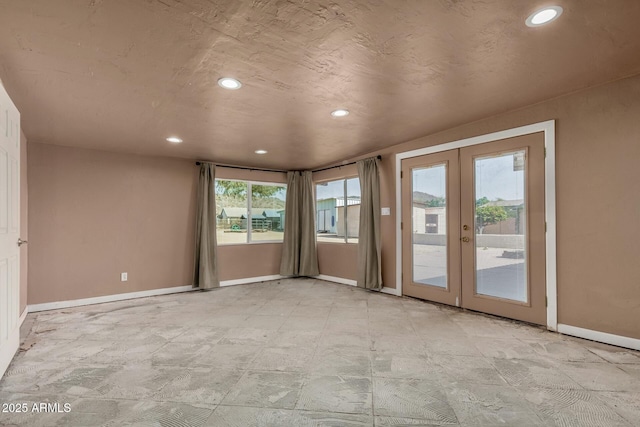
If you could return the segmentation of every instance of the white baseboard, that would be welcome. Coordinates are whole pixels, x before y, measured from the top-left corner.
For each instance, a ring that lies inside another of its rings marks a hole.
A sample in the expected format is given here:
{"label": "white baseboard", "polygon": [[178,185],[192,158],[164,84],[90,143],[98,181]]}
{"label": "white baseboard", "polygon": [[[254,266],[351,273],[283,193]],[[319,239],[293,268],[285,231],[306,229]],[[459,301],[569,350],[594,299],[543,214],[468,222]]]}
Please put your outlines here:
{"label": "white baseboard", "polygon": [[320,275],[314,277],[318,277],[317,278],[322,280],[329,281],[337,283],[344,284],[352,286],[357,286],[357,282],[356,280],[348,279],[320,274]]}
{"label": "white baseboard", "polygon": [[640,339],[631,338],[597,331],[582,328],[563,324],[558,324],[558,331],[559,333],[596,341],[613,345],[632,349],[640,351]]}
{"label": "white baseboard", "polygon": [[[82,299],[28,305],[24,312],[36,312],[59,309],[110,302],[146,297],[193,291],[198,289],[190,285],[177,287],[156,289],[144,291],[109,295]],[[284,276],[276,275],[272,275],[233,280],[221,281],[220,284],[221,287],[281,279]]]}
{"label": "white baseboard", "polygon": [[384,293],[396,296],[402,296],[401,292],[398,288],[383,287],[381,290],[382,293]]}
{"label": "white baseboard", "polygon": [[271,275],[267,276],[264,276],[240,279],[221,281],[220,284],[221,287],[244,284],[255,283],[274,280],[283,279],[287,277],[278,275]]}
{"label": "white baseboard", "polygon": [[[349,279],[341,278],[333,276],[323,275],[322,274],[316,277],[320,279],[337,283],[344,284],[352,286],[357,286],[357,281]],[[397,296],[401,296],[400,291],[397,289],[387,287],[383,287],[380,292],[388,294]]]}
{"label": "white baseboard", "polygon": [[190,285],[177,287],[156,289],[144,291],[126,293],[109,295],[82,299],[27,305],[28,312],[37,312],[58,309],[68,308],[80,306],[119,301],[123,300],[176,293],[191,291],[195,289]]}
{"label": "white baseboard", "polygon": [[[192,291],[198,289],[188,285],[176,287],[156,289],[151,290],[110,295],[81,299],[28,305],[21,316],[20,321],[21,325],[28,313],[67,308],[133,299],[154,296]],[[285,276],[277,275],[255,277],[223,281],[219,282],[221,287],[262,282],[287,278]],[[319,279],[353,286],[357,286],[357,282],[354,280],[324,275],[318,275]],[[384,287],[380,292],[399,296],[396,289]]]}
{"label": "white baseboard", "polygon": [[19,327],[21,327],[24,322],[29,311],[28,306],[25,306],[25,308],[19,319]]}

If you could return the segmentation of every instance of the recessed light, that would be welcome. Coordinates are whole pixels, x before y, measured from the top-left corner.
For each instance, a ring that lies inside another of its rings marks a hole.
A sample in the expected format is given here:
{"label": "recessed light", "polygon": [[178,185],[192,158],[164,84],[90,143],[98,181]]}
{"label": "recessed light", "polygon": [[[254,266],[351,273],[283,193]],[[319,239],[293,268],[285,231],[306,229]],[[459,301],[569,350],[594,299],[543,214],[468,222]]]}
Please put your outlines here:
{"label": "recessed light", "polygon": [[255,153],[258,154],[265,154],[268,152],[265,150],[259,149],[261,150],[256,150]]}
{"label": "recessed light", "polygon": [[224,78],[220,78],[218,81],[218,85],[222,87],[223,88],[233,90],[239,89],[242,85],[238,80],[231,78],[226,77]]}
{"label": "recessed light", "polygon": [[349,111],[345,109],[338,109],[331,112],[331,115],[334,117],[343,117],[348,115],[349,113]]}
{"label": "recessed light", "polygon": [[562,7],[558,6],[551,6],[536,11],[527,18],[525,22],[527,26],[531,27],[535,27],[547,24],[555,20],[561,15],[563,11]]}
{"label": "recessed light", "polygon": [[176,137],[173,136],[171,137],[166,138],[167,141],[173,143],[181,143],[184,141],[180,138]]}

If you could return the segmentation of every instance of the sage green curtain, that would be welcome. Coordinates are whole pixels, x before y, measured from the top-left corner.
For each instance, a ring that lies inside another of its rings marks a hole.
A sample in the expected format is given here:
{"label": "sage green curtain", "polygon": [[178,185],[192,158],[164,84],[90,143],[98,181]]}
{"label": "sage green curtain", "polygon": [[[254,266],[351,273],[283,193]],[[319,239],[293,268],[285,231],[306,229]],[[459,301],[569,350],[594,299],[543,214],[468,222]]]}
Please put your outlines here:
{"label": "sage green curtain", "polygon": [[193,281],[193,287],[204,290],[219,287],[217,256],[216,227],[215,186],[215,165],[203,162],[200,166],[197,195],[196,216],[195,251],[194,257],[195,261]]}
{"label": "sage green curtain", "polygon": [[380,219],[381,212],[380,203],[379,162],[378,158],[369,158],[357,162],[361,191],[361,197],[358,248],[358,264],[357,285],[363,288],[377,290],[382,289],[381,260],[381,242]]}
{"label": "sage green curtain", "polygon": [[299,172],[287,173],[287,192],[285,208],[285,217],[284,238],[280,272],[281,276],[319,276],[315,223],[315,201],[313,189],[312,175],[311,171]]}

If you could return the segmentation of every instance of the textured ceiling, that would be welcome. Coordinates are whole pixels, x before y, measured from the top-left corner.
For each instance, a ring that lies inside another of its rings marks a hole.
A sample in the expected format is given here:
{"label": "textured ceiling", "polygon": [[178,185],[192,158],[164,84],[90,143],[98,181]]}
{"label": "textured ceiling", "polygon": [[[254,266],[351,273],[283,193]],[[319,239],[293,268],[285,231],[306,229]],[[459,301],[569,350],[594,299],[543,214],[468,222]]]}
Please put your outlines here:
{"label": "textured ceiling", "polygon": [[[309,168],[324,165],[600,83],[640,73],[640,0],[479,1],[451,0],[216,1],[194,0],[0,0],[0,76],[21,112],[23,128],[30,141],[145,154],[212,160],[225,163],[278,168]],[[560,4],[565,14],[548,26],[530,29],[523,24],[530,12],[548,4]],[[215,82],[224,75],[240,79],[244,86],[235,92],[221,89]],[[338,107],[350,109],[351,115],[338,120],[329,114]],[[185,142],[175,146],[163,140],[169,135],[179,135]],[[270,151],[262,157],[253,153],[257,148]]]}

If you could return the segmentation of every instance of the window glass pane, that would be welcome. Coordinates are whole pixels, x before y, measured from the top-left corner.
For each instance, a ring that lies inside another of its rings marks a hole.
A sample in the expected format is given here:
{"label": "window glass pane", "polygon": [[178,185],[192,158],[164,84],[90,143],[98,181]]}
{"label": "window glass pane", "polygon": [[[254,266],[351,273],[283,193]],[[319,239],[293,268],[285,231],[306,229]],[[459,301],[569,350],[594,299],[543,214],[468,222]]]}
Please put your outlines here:
{"label": "window glass pane", "polygon": [[319,242],[345,242],[344,199],[345,193],[344,184],[344,180],[327,182],[316,184],[316,226]]}
{"label": "window glass pane", "polygon": [[270,185],[251,183],[251,241],[283,241],[285,211],[286,189],[286,185]]}
{"label": "window glass pane", "polygon": [[216,180],[215,190],[216,198],[217,240],[217,244],[242,243],[247,243],[247,182],[220,180]]}
{"label": "window glass pane", "polygon": [[348,241],[350,243],[358,243],[359,225],[359,220],[361,201],[361,191],[359,178],[347,179],[347,210],[346,221]]}

